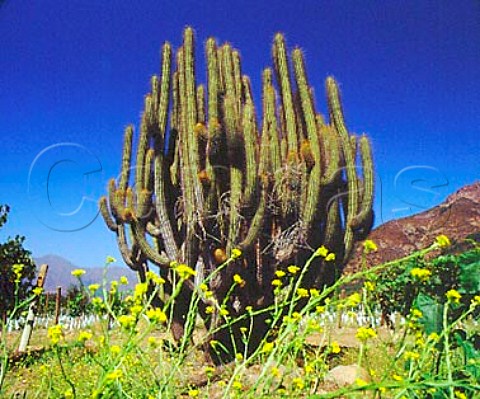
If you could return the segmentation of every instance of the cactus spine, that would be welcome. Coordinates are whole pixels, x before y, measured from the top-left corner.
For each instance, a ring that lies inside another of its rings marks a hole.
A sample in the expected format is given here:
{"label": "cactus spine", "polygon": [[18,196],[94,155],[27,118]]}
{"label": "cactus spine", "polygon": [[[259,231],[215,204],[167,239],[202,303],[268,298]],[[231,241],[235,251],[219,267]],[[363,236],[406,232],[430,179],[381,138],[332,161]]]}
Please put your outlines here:
{"label": "cactus spine", "polygon": [[[333,266],[336,276],[350,255],[354,241],[371,228],[374,184],[372,154],[368,138],[364,135],[357,138],[349,133],[345,124],[338,86],[332,77],[327,77],[326,86],[330,122],[326,123],[315,107],[313,89],[309,84],[303,55],[300,49],[294,49],[289,60],[285,38],[280,34],[275,35],[272,52],[274,69],[266,68],[262,73],[263,95],[261,111],[255,108],[249,77],[242,75],[240,54],[229,44],[218,46],[212,37],[206,41],[207,86],[196,84],[194,31],[188,27],[184,33],[182,46],[174,54],[169,43],[163,45],[161,75],[151,79],[151,93],[147,94],[138,135],[134,165],[132,146],[134,133],[132,125],[126,128],[119,183],[110,180],[107,196],[100,199],[100,209],[109,229],[115,233],[124,261],[143,278],[150,264],[156,265],[167,281],[163,292],[169,296],[178,278],[170,266],[171,262],[184,263],[195,269],[202,279],[206,277],[214,298],[200,300],[199,311],[209,325],[222,326],[222,319],[216,310],[208,316],[204,308],[212,303],[223,303],[232,315],[244,314],[247,307],[264,308],[274,303],[272,281],[276,270],[309,257],[312,249],[324,244],[337,255]],[[172,329],[176,340],[184,334],[185,317],[196,288],[194,281],[186,280],[172,307]],[[232,343],[228,332],[218,328],[211,338],[221,341],[226,349],[243,347],[239,324],[231,326],[236,342]],[[320,287],[333,281],[321,263],[314,271],[309,271],[307,285]],[[249,342],[249,350],[254,350],[268,330],[264,315],[253,319],[255,334]],[[230,290],[234,273],[240,274],[246,283]],[[361,173],[356,169],[357,152],[361,159]],[[235,248],[242,251],[242,257],[233,256]],[[227,259],[230,266],[216,270]],[[214,362],[223,360],[210,352]]]}

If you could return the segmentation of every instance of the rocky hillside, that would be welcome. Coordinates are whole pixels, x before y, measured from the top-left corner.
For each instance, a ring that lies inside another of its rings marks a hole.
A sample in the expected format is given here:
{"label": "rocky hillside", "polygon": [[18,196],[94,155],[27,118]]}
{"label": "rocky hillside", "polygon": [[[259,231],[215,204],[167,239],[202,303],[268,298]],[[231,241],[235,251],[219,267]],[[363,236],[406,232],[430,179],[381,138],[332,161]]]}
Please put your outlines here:
{"label": "rocky hillside", "polygon": [[[374,229],[368,237],[378,245],[378,252],[367,254],[367,264],[372,265],[378,264],[408,255],[414,251],[428,247],[438,235],[445,234],[454,242],[465,238],[470,235],[480,233],[480,180],[471,185],[465,186],[450,196],[441,204],[424,212],[405,218],[390,221]],[[362,251],[362,241],[356,245],[351,261],[345,267],[345,273],[355,272],[359,269]]]}

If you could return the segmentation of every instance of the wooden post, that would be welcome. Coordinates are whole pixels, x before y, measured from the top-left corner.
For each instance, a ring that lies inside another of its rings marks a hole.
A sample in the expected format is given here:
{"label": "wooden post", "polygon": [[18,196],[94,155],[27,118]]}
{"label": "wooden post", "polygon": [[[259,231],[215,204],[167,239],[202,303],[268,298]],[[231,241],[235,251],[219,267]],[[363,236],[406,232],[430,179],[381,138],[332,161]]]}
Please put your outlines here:
{"label": "wooden post", "polygon": [[56,326],[59,322],[59,318],[61,309],[61,295],[62,288],[61,286],[57,286],[56,291],[55,314],[55,318],[54,323]]}
{"label": "wooden post", "polygon": [[[26,349],[29,343],[33,329],[34,322],[37,302],[39,301],[37,296],[32,302],[29,307],[28,313],[26,321],[20,342],[18,350],[20,352],[24,352]],[[48,268],[48,264],[41,264],[39,272],[37,279],[36,288],[43,288]]]}

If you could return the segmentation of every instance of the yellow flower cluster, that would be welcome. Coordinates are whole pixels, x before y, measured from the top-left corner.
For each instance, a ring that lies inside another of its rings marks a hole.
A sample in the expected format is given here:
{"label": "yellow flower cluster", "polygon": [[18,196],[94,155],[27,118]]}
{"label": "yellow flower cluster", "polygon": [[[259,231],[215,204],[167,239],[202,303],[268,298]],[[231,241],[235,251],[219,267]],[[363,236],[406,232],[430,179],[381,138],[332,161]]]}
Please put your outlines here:
{"label": "yellow flower cluster", "polygon": [[117,319],[120,325],[125,329],[130,329],[134,327],[136,323],[136,318],[132,315],[121,315]]}
{"label": "yellow flower cluster", "polygon": [[196,272],[189,266],[185,264],[176,264],[174,267],[174,269],[182,279],[187,279],[192,276],[196,276]]}
{"label": "yellow flower cluster", "polygon": [[84,275],[87,272],[83,269],[76,269],[71,272],[71,275],[78,278]]}
{"label": "yellow flower cluster", "polygon": [[357,292],[355,292],[348,297],[346,301],[346,306],[349,307],[355,307],[359,305],[362,301],[361,295]]}
{"label": "yellow flower cluster", "polygon": [[146,273],[146,277],[148,281],[152,281],[153,283],[157,285],[161,285],[165,283],[166,282],[165,279],[160,276],[154,272],[153,271],[149,271]]}
{"label": "yellow flower cluster", "polygon": [[79,342],[83,344],[84,343],[88,340],[92,338],[93,334],[87,331],[81,331],[77,339]]}
{"label": "yellow flower cluster", "polygon": [[146,314],[146,315],[150,322],[155,323],[163,323],[167,321],[168,319],[166,314],[159,308],[153,308],[147,309]]}
{"label": "yellow flower cluster", "polygon": [[447,290],[446,296],[448,301],[456,304],[460,303],[461,295],[457,290],[453,289],[452,289],[448,291]]}
{"label": "yellow flower cluster", "polygon": [[444,248],[449,247],[451,244],[450,240],[447,236],[442,234],[437,237],[436,236],[435,242],[439,247]]}
{"label": "yellow flower cluster", "polygon": [[433,273],[429,270],[424,268],[413,268],[410,272],[411,276],[416,279],[420,281],[424,282],[428,280],[432,274]]}
{"label": "yellow flower cluster", "polygon": [[335,254],[330,252],[330,254],[326,247],[322,245],[322,246],[317,249],[314,254],[314,256],[318,257],[322,257],[325,258],[326,261],[334,261],[335,259]]}
{"label": "yellow flower cluster", "polygon": [[241,287],[243,287],[245,285],[245,281],[239,274],[235,274],[233,277],[233,279],[234,283],[235,283]]}
{"label": "yellow flower cluster", "polygon": [[243,252],[239,249],[237,248],[233,248],[235,249],[232,249],[231,254],[231,258],[233,259],[237,259],[241,257],[242,253]]}
{"label": "yellow flower cluster", "polygon": [[377,336],[377,333],[372,328],[368,327],[359,327],[356,333],[356,338],[360,340],[361,341],[365,342],[368,340]]}
{"label": "yellow flower cluster", "polygon": [[63,333],[63,329],[61,325],[59,324],[58,324],[51,327],[49,327],[47,334],[48,338],[49,338],[52,345],[55,345],[59,343],[61,338],[62,338]]}
{"label": "yellow flower cluster", "polygon": [[295,265],[291,265],[287,267],[288,272],[292,274],[296,274],[300,269],[301,268]]}
{"label": "yellow flower cluster", "polygon": [[14,279],[15,284],[18,284],[20,281],[22,276],[22,272],[24,268],[24,264],[15,264],[12,266],[12,270],[15,275],[15,281]]}
{"label": "yellow flower cluster", "polygon": [[369,239],[366,239],[363,244],[364,248],[364,252],[367,254],[372,252],[376,252],[378,249],[378,248],[375,242]]}

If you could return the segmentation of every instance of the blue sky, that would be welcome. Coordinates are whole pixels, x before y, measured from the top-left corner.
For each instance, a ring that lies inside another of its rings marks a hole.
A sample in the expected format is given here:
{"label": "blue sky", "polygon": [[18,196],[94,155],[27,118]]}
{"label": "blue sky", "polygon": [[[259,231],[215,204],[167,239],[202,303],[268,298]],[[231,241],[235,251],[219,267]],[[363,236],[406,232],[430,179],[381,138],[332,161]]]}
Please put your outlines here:
{"label": "blue sky", "polygon": [[[329,75],[334,75],[341,85],[347,124],[352,132],[367,132],[372,139],[377,172],[376,223],[418,212],[439,203],[449,194],[480,178],[480,1],[441,2],[437,1],[235,1],[68,1],[48,0],[40,1],[6,0],[0,7],[0,120],[2,157],[0,203],[8,203],[12,209],[9,222],[0,233],[0,239],[17,234],[27,236],[26,246],[37,256],[55,252],[82,267],[101,265],[108,254],[120,259],[114,238],[96,214],[96,200],[104,193],[107,180],[117,175],[120,162],[123,127],[138,122],[150,76],[159,72],[159,51],[165,39],[179,46],[184,25],[193,25],[197,34],[198,67],[203,64],[203,44],[209,36],[232,43],[242,54],[243,72],[251,76],[258,100],[261,70],[271,64],[270,47],[275,32],[284,32],[290,49],[297,45],[305,50],[309,76],[316,90],[318,108],[326,112],[323,81]],[[203,65],[198,80],[205,81]]]}

